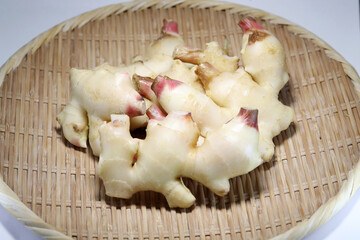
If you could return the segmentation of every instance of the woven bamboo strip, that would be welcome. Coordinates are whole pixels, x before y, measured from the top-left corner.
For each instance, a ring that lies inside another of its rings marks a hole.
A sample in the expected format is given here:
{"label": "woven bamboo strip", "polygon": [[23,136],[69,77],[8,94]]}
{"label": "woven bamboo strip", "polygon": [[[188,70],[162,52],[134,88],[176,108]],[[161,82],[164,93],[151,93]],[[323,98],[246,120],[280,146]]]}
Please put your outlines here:
{"label": "woven bamboo strip", "polygon": [[[351,65],[322,40],[306,30],[286,20],[259,10],[235,4],[215,1],[154,1],[137,1],[109,6],[89,12],[59,24],[31,41],[11,57],[0,69],[1,96],[2,121],[0,125],[1,153],[0,170],[6,169],[0,179],[0,203],[32,230],[46,238],[67,238],[42,221],[50,222],[67,235],[88,238],[150,239],[161,238],[184,239],[267,238],[278,234],[277,238],[301,238],[313,231],[334,215],[349,199],[359,187],[360,169],[358,155],[359,131],[359,94],[360,78]],[[92,68],[106,61],[112,64],[129,63],[129,56],[144,52],[144,48],[151,40],[156,38],[162,17],[178,19],[180,30],[189,45],[203,47],[207,41],[216,40],[222,44],[226,35],[230,47],[230,54],[240,53],[238,37],[241,33],[235,24],[242,15],[250,15],[262,20],[266,27],[276,35],[284,45],[290,76],[294,79],[281,91],[280,98],[293,106],[297,114],[294,125],[275,138],[277,147],[275,161],[263,165],[251,173],[231,180],[231,190],[228,197],[219,198],[199,184],[191,181],[185,181],[192,192],[196,193],[198,200],[193,209],[175,211],[167,209],[160,196],[154,193],[136,195],[131,201],[118,200],[104,196],[104,189],[96,173],[96,164],[89,150],[86,154],[73,148],[61,138],[53,128],[56,124],[54,116],[59,112],[70,97],[68,78],[70,66]],[[22,79],[34,79],[34,83],[19,84]],[[29,210],[22,202],[27,203],[42,219]],[[4,181],[18,194],[22,201],[6,185]],[[186,22],[204,23],[187,26]],[[7,122],[13,122],[15,126],[6,126]],[[59,186],[54,192],[52,186]],[[36,150],[37,145],[44,147]],[[35,121],[36,117],[44,121]],[[40,181],[42,186],[35,186]]]}
{"label": "woven bamboo strip", "polygon": [[42,218],[39,217],[34,213],[25,205],[24,205],[13,191],[2,181],[0,181],[0,202],[11,214],[13,216],[20,221],[31,230],[35,233],[39,235],[46,239],[68,239],[70,238],[60,232],[50,225],[45,223]]}

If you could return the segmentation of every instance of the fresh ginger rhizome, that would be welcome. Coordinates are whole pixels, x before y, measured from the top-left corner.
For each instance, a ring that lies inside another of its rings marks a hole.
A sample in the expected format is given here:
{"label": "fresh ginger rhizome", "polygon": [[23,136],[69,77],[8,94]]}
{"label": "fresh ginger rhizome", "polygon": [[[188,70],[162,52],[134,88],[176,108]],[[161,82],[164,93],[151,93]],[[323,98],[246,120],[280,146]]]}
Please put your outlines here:
{"label": "fresh ginger rhizome", "polygon": [[[145,56],[136,56],[130,65],[116,67],[105,64],[91,70],[72,69],[70,73],[71,89],[71,100],[57,117],[66,139],[74,145],[86,148],[88,139],[94,155],[99,157],[99,175],[103,180],[107,195],[122,198],[129,198],[138,191],[150,190],[162,193],[166,198],[170,207],[190,207],[196,199],[182,182],[180,177],[187,177],[200,182],[218,195],[223,196],[229,192],[229,178],[248,173],[262,163],[271,159],[274,153],[273,137],[288,127],[293,118],[293,110],[278,100],[278,93],[288,80],[283,49],[278,39],[251,18],[246,18],[238,23],[243,32],[241,55],[243,66],[239,66],[239,57],[226,55],[217,42],[209,42],[204,50],[187,47],[178,32],[177,22],[164,20],[161,36],[148,46]],[[146,127],[146,139],[132,138],[130,131],[141,127]]]}

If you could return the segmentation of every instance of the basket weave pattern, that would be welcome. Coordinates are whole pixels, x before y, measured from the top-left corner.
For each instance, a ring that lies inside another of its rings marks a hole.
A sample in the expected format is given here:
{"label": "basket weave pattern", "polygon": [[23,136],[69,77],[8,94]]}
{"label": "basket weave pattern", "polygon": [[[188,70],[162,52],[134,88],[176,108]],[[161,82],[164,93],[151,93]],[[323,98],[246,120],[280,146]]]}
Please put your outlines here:
{"label": "basket weave pattern", "polygon": [[161,238],[182,239],[231,239],[269,238],[280,234],[309,218],[331,198],[335,196],[349,176],[350,171],[359,161],[360,106],[356,91],[342,63],[329,57],[328,51],[311,40],[292,33],[291,26],[279,24],[264,17],[258,19],[264,27],[274,33],[284,46],[290,79],[288,84],[281,90],[279,98],[284,103],[294,108],[295,112],[294,124],[275,138],[276,149],[274,158],[248,174],[231,179],[231,191],[226,197],[218,197],[199,183],[185,179],[185,183],[197,199],[194,207],[187,209],[169,209],[164,197],[157,193],[147,192],[138,193],[128,201],[105,196],[105,189],[97,174],[98,159],[93,156],[90,149],[85,150],[74,147],[65,140],[55,118],[70,99],[69,71],[72,67],[81,68],[92,68],[106,62],[113,65],[128,64],[133,56],[144,53],[146,46],[159,35],[163,17],[178,21],[180,33],[188,45],[203,48],[207,41],[219,41],[222,46],[226,37],[231,55],[240,55],[241,31],[237,23],[247,12],[237,12],[230,8],[219,10],[216,6],[208,8],[190,7],[183,4],[168,8],[152,6],[148,8],[121,12],[120,14],[104,12],[104,17],[57,33],[33,52],[26,54],[17,68],[6,74],[0,90],[0,173],[4,181],[33,212],[68,236],[80,238],[151,239]]}

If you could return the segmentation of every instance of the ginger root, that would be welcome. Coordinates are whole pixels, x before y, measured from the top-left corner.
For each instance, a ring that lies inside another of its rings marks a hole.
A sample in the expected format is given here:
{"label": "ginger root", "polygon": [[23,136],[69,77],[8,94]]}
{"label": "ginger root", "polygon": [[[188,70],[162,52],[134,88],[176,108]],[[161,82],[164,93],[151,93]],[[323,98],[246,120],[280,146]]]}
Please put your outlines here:
{"label": "ginger root", "polygon": [[176,47],[184,45],[183,40],[177,30],[177,23],[173,21],[168,22],[164,19],[161,36],[147,48],[145,57],[137,57],[138,60],[128,66],[116,67],[104,64],[92,70],[71,69],[70,73],[71,89],[71,100],[57,117],[57,120],[62,127],[64,136],[70,143],[76,146],[86,148],[87,146],[86,142],[89,134],[89,142],[94,155],[99,156],[100,150],[100,138],[98,130],[99,126],[105,121],[110,121],[110,114],[117,114],[124,113],[135,118],[131,120],[132,125],[130,129],[135,129],[139,127],[146,126],[148,119],[145,114],[146,109],[153,103],[147,102],[146,106],[144,100],[136,91],[135,87],[131,79],[135,74],[146,76],[155,77],[159,74],[170,70],[174,62],[172,54]]}
{"label": "ginger root", "polygon": [[[205,94],[169,78],[158,76],[152,88],[164,110],[168,112],[175,111],[190,111],[201,132],[203,136],[210,130],[218,128],[229,119],[235,116],[240,107],[254,108],[259,110],[259,125],[260,137],[259,150],[264,161],[269,161],[274,153],[274,147],[273,138],[289,126],[293,119],[294,112],[291,108],[284,105],[278,100],[278,92],[288,80],[288,75],[285,69],[285,58],[283,49],[279,41],[269,32],[265,30],[253,18],[246,18],[239,23],[244,32],[241,52],[245,68],[240,67],[235,71],[223,71],[210,63],[202,61],[204,53],[191,51],[187,52],[183,51],[185,47],[175,49],[175,56],[182,50],[180,59],[186,60],[195,59],[192,63],[199,64],[195,72],[204,86]],[[211,54],[221,60],[212,60],[217,66],[225,56],[217,54]]]}
{"label": "ginger root", "polygon": [[266,30],[252,18],[247,18],[239,22],[239,25],[243,32],[241,55],[245,71],[249,73],[258,84],[266,89],[270,94],[278,95],[280,89],[284,87],[289,78],[287,71],[286,73],[285,56],[284,51],[278,39],[273,34]]}
{"label": "ginger root", "polygon": [[132,117],[144,114],[146,110],[145,106],[145,102],[142,96],[133,88],[130,76],[126,73],[114,73],[107,70],[106,65],[102,65],[92,70],[85,70],[71,69],[70,75],[71,87],[71,100],[57,117],[57,120],[62,127],[65,138],[71,143],[80,147],[86,148],[87,135],[89,130],[89,142],[95,156],[100,155],[100,141],[98,129],[103,122],[109,121],[111,114],[117,113],[119,114],[124,113]]}
{"label": "ginger root", "polygon": [[278,100],[277,95],[269,94],[266,89],[253,80],[249,74],[242,68],[232,73],[226,72],[220,73],[212,66],[208,64],[201,64],[197,69],[200,78],[206,87],[206,94],[217,104],[223,107],[229,111],[232,117],[240,107],[254,108],[259,110],[259,118],[258,123],[260,135],[259,150],[264,161],[269,161],[272,157],[274,153],[274,144],[272,139],[282,131],[287,128],[292,121],[294,113],[293,109],[283,104]]}
{"label": "ginger root", "polygon": [[183,184],[180,177],[188,177],[198,181],[208,187],[217,194],[221,196],[225,195],[230,189],[228,179],[249,172],[263,162],[258,151],[257,110],[246,109],[242,108],[238,115],[220,128],[208,134],[201,146],[196,146],[199,136],[196,125],[188,112],[172,112],[165,117],[149,120],[146,138],[142,140],[132,138],[129,132],[129,117],[125,115],[112,115],[112,121],[102,126],[100,130],[102,148],[99,165],[99,175],[103,180],[107,195],[122,198],[129,198],[138,191],[150,190],[162,193],[166,198],[170,207],[190,207],[196,199]]}
{"label": "ginger root", "polygon": [[[209,42],[204,50],[186,47],[178,32],[177,23],[164,20],[161,36],[148,47],[144,56],[137,56],[130,65],[115,67],[105,64],[91,70],[71,70],[71,81],[72,99],[57,118],[63,129],[65,138],[76,146],[85,147],[89,131],[89,141],[94,154],[100,156],[98,172],[105,186],[106,195],[123,198],[129,198],[138,191],[150,190],[162,193],[166,198],[170,207],[190,207],[196,199],[182,182],[181,177],[188,177],[201,183],[218,195],[223,196],[229,192],[229,178],[248,173],[265,161],[269,161],[273,157],[274,149],[273,137],[289,126],[293,118],[294,112],[278,100],[278,93],[288,80],[288,75],[285,68],[285,55],[280,42],[253,19],[247,18],[238,23],[243,32],[241,55],[244,67],[239,66],[239,58],[227,56],[216,42]],[[130,130],[147,125],[145,140],[131,137]]]}

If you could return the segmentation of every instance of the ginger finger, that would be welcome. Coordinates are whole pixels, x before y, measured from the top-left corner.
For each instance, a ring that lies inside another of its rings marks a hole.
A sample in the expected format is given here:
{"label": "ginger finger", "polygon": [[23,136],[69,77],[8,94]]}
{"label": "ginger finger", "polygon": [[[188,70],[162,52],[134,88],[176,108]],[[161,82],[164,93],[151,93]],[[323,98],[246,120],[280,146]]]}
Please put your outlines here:
{"label": "ginger finger", "polygon": [[[182,112],[172,112],[167,116],[158,120],[151,119],[148,126],[146,138],[142,140],[132,138],[129,133],[129,118],[125,115],[112,115],[112,122],[103,125],[100,130],[102,148],[99,165],[99,175],[103,180],[107,195],[124,198],[129,198],[138,191],[150,190],[162,193],[166,198],[170,207],[190,207],[196,199],[179,179],[183,177],[189,177],[202,183],[221,197],[229,192],[229,178],[244,174],[252,170],[262,162],[258,148],[259,134],[257,128],[257,110],[251,109],[241,109],[238,115],[219,129],[208,134],[201,146],[196,146],[199,135],[196,125],[192,120],[190,113]],[[136,162],[133,161],[136,155]]]}
{"label": "ginger finger", "polygon": [[[99,175],[103,180],[106,190],[106,195],[124,198],[129,198],[135,193],[139,191],[151,190],[162,193],[166,198],[170,207],[190,207],[196,199],[182,183],[179,179],[179,174],[187,158],[187,154],[194,145],[198,135],[196,127],[187,113],[171,113],[163,121],[150,120],[148,125],[146,138],[143,140],[137,140],[132,138],[129,133],[129,118],[125,115],[114,116],[111,123],[104,125],[100,129],[102,148],[99,165]],[[137,160],[135,164],[133,162],[134,155],[137,155]]]}
{"label": "ginger finger", "polygon": [[232,116],[241,107],[245,107],[257,109],[259,110],[259,118],[258,122],[260,135],[260,141],[259,145],[263,160],[268,162],[272,157],[274,153],[274,144],[272,140],[278,134],[289,126],[293,119],[294,113],[293,109],[283,104],[278,100],[276,95],[269,94],[266,89],[254,81],[252,79],[250,75],[241,68],[239,68],[235,73],[219,73],[214,67],[209,64],[202,64],[197,68],[196,72],[200,77],[201,81],[207,86],[207,93],[215,103],[229,110]]}
{"label": "ginger finger", "polygon": [[88,125],[87,115],[85,110],[81,107],[77,101],[74,100],[67,104],[61,113],[57,115],[56,119],[62,127],[63,133],[65,138],[72,144],[79,147],[85,148],[87,147]]}
{"label": "ginger finger", "polygon": [[145,57],[150,58],[157,55],[161,55],[172,56],[175,48],[179,46],[183,46],[184,42],[182,38],[179,34],[177,27],[177,22],[173,21],[169,21],[169,22],[165,19],[164,18],[163,23],[162,32],[160,38],[159,38],[150,44],[147,50]]}
{"label": "ginger finger", "polygon": [[202,135],[206,135],[207,132],[218,128],[231,117],[212,101],[209,97],[186,84],[182,82],[161,76],[158,76],[155,80],[152,86],[152,89],[156,95],[160,104],[166,112],[179,111],[191,112],[193,119],[197,123]]}
{"label": "ginger finger", "polygon": [[279,91],[285,85],[289,78],[288,74],[286,71],[285,56],[283,48],[278,39],[270,32],[266,30],[252,18],[245,18],[238,23],[243,32],[241,55],[243,64],[246,70],[254,79],[258,83],[262,86],[271,94],[278,95]]}
{"label": "ginger finger", "polygon": [[[132,83],[127,73],[113,73],[100,66],[93,70],[82,70],[74,69],[70,70],[71,92],[72,97],[70,102],[57,117],[58,122],[63,126],[64,135],[66,139],[77,146],[86,147],[87,131],[87,124],[89,124],[90,142],[94,155],[98,156],[100,149],[100,142],[97,130],[103,121],[108,121],[112,113],[125,113],[132,117],[144,114],[146,110],[144,100],[137,91],[133,88]],[[89,119],[89,123],[86,119],[86,114]]]}
{"label": "ginger finger", "polygon": [[[186,83],[199,91],[203,92],[203,88],[201,83],[200,83],[196,74],[195,73],[195,68],[191,69],[191,70],[186,67],[185,64],[178,60],[174,60],[172,65],[170,69],[162,74],[162,75],[172,79]],[[154,104],[159,105],[156,95],[151,88],[151,86],[154,81],[154,79],[150,77],[141,76],[137,74],[133,74],[133,81],[136,86],[138,92],[144,97],[150,100]]]}
{"label": "ginger finger", "polygon": [[114,67],[109,65],[105,65],[106,69],[114,73],[117,72],[127,72],[131,77],[135,74],[146,77],[150,77],[154,78],[158,75],[162,73],[167,71],[171,68],[173,60],[173,52],[176,47],[184,45],[184,41],[177,31],[177,23],[174,21],[170,21],[164,20],[162,29],[161,36],[150,44],[146,49],[146,53],[145,56],[136,56],[133,60],[132,64],[126,66]]}
{"label": "ginger finger", "polygon": [[[148,46],[147,54],[143,60],[139,60],[127,66],[115,67],[105,64],[99,66],[91,70],[84,70],[72,69],[70,73],[71,89],[72,100],[57,117],[58,122],[63,127],[64,137],[74,145],[86,148],[86,144],[88,131],[88,122],[87,118],[92,119],[89,130],[91,135],[90,145],[95,148],[93,149],[94,155],[99,155],[99,136],[97,130],[102,121],[108,121],[111,114],[122,113],[128,114],[131,117],[137,117],[136,119],[132,120],[132,129],[137,126],[142,126],[146,124],[148,118],[145,114],[145,103],[141,96],[135,91],[131,81],[127,81],[129,77],[136,73],[145,76],[156,76],[160,73],[166,71],[171,68],[173,60],[172,54],[175,47],[185,44],[177,31],[177,22],[167,22],[165,19],[161,37]],[[143,115],[141,118],[136,116]]]}
{"label": "ginger finger", "polygon": [[233,177],[245,174],[257,167],[263,162],[258,150],[259,134],[257,127],[257,122],[258,110],[242,108],[237,116],[217,130],[208,133],[202,145],[194,150],[186,164],[183,172],[183,176],[189,177],[202,183],[219,196],[223,196],[228,193],[230,188],[229,179]]}

